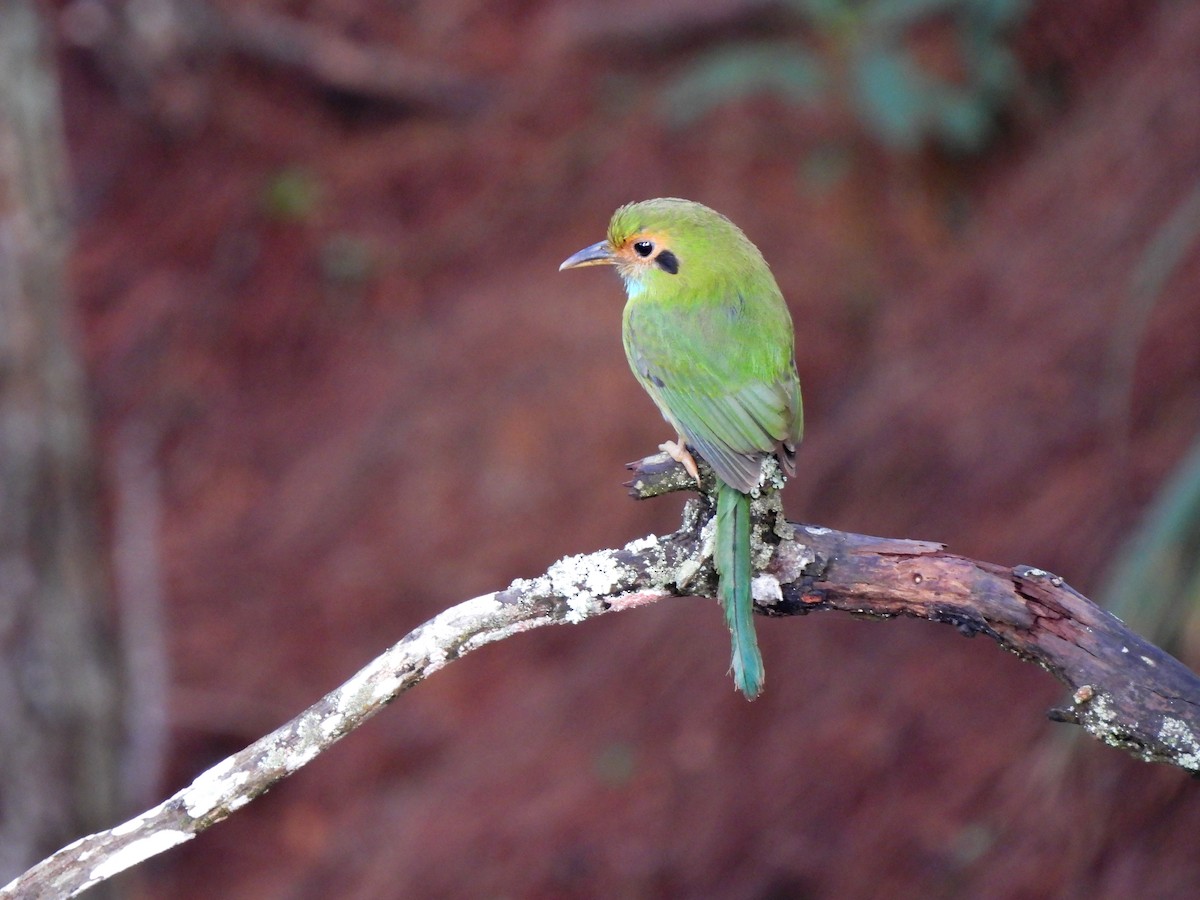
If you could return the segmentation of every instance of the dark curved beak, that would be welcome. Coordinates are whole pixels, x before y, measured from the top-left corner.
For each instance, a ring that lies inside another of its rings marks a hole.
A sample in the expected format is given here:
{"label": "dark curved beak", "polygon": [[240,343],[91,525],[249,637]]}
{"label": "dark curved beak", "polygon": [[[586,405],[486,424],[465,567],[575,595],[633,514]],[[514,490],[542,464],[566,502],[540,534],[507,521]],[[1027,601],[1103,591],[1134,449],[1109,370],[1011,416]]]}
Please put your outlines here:
{"label": "dark curved beak", "polygon": [[577,252],[562,262],[559,268],[560,271],[573,268],[596,265],[610,265],[614,263],[612,251],[607,239],[589,246]]}

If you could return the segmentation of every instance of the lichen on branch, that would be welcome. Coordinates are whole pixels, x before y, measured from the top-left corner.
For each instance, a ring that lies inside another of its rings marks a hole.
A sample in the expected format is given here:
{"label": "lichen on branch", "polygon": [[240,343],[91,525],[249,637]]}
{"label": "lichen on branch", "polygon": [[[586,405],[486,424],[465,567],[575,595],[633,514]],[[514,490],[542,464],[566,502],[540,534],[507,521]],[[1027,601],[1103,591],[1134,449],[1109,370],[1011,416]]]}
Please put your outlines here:
{"label": "lichen on branch", "polygon": [[[1057,677],[1071,692],[1068,704],[1049,713],[1053,720],[1076,724],[1101,741],[1144,760],[1167,763],[1200,775],[1200,678],[1069,587],[1061,577],[1030,566],[1007,567],[954,555],[937,543],[874,537],[786,522],[778,495],[778,482],[769,478],[752,505],[757,573],[754,583],[755,608],[764,615],[786,616],[835,611],[886,618],[904,615],[950,624],[966,636],[984,635]],[[639,538],[621,548],[563,558],[538,577],[514,581],[508,588],[460,603],[421,625],[296,718],[200,775],[193,783],[145,813],[111,829],[84,837],[47,858],[0,890],[2,900],[38,896],[72,896],[215,825],[317,756],[420,681],[475,649],[544,625],[577,623],[677,596],[714,596],[715,580],[711,562],[712,478],[702,465],[700,486],[676,463],[662,454],[632,464],[631,494],[640,498],[698,489],[701,495],[686,502],[680,529],[670,535]]]}

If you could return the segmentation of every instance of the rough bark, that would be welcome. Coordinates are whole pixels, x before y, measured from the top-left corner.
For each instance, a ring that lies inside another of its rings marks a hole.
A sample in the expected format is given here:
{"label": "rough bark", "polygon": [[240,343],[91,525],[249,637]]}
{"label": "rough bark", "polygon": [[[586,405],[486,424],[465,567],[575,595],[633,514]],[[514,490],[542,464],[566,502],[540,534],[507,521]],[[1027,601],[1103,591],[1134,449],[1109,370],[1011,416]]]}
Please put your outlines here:
{"label": "rough bark", "polygon": [[[1127,629],[1122,622],[1078,593],[1059,576],[1029,565],[1010,567],[972,560],[947,552],[941,544],[857,535],[814,526],[788,525],[777,530],[782,537],[761,567],[755,597],[760,613],[783,616],[833,610],[884,618],[902,615],[951,624],[966,636],[986,635],[1023,659],[1039,664],[1072,691],[1069,704],[1049,711],[1051,719],[1079,725],[1102,742],[1125,750],[1146,761],[1165,762],[1200,775],[1200,678],[1169,654]],[[647,497],[693,487],[673,462],[661,456],[630,464],[636,475],[630,486],[634,497]],[[759,517],[782,516],[781,509],[763,507]],[[702,592],[710,594],[714,586],[706,583]]]}

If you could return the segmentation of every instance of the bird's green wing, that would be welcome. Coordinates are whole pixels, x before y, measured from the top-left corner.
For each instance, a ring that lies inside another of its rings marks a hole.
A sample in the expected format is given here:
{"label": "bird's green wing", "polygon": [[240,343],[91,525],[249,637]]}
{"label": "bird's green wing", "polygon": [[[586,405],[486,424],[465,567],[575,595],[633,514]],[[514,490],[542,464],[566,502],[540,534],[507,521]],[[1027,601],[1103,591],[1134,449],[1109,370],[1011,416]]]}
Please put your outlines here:
{"label": "bird's green wing", "polygon": [[[631,304],[626,313],[625,344],[631,367],[664,414],[690,445],[712,465],[720,479],[746,493],[758,483],[761,459],[785,447],[789,452],[800,440],[802,428],[800,389],[794,366],[791,324],[781,298],[754,305],[738,297],[735,304],[711,303],[702,308],[650,302]],[[729,314],[730,309],[740,309],[740,315]]]}
{"label": "bird's green wing", "polygon": [[753,384],[733,393],[708,392],[694,387],[686,379],[679,382],[660,376],[665,386],[647,388],[665,414],[690,444],[711,464],[721,479],[743,491],[748,491],[758,483],[761,460],[774,452],[783,444],[795,445],[788,437],[786,421],[788,402],[781,384]]}

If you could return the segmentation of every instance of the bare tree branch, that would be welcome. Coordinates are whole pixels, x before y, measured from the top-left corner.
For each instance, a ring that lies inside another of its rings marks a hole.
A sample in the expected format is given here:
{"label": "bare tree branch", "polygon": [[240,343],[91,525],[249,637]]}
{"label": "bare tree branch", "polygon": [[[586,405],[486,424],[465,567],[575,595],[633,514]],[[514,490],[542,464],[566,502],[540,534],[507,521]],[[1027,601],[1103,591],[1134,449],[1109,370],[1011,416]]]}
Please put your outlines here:
{"label": "bare tree branch", "polygon": [[[941,544],[871,537],[785,522],[776,490],[755,499],[755,600],[761,614],[784,616],[832,609],[883,618],[905,615],[953,624],[965,635],[985,634],[1022,658],[1046,668],[1073,692],[1068,707],[1050,712],[1054,720],[1079,724],[1100,740],[1145,760],[1170,763],[1195,774],[1200,773],[1200,680],[1182,664],[1133,633],[1048,572],[1025,566],[1009,568],[949,554]],[[506,589],[461,603],[414,630],[348,681],[287,724],[200,775],[190,786],[133,820],[70,844],[0,890],[0,898],[71,896],[189,838],[226,817],[317,756],[408,689],[452,661],[481,646],[543,625],[580,622],[613,611],[630,609],[672,596],[713,596],[711,474],[704,466],[703,497],[687,501],[679,532],[635,540],[623,548],[561,559],[540,577],[515,581]],[[697,488],[679,466],[662,455],[633,464],[632,493],[639,498]]]}

